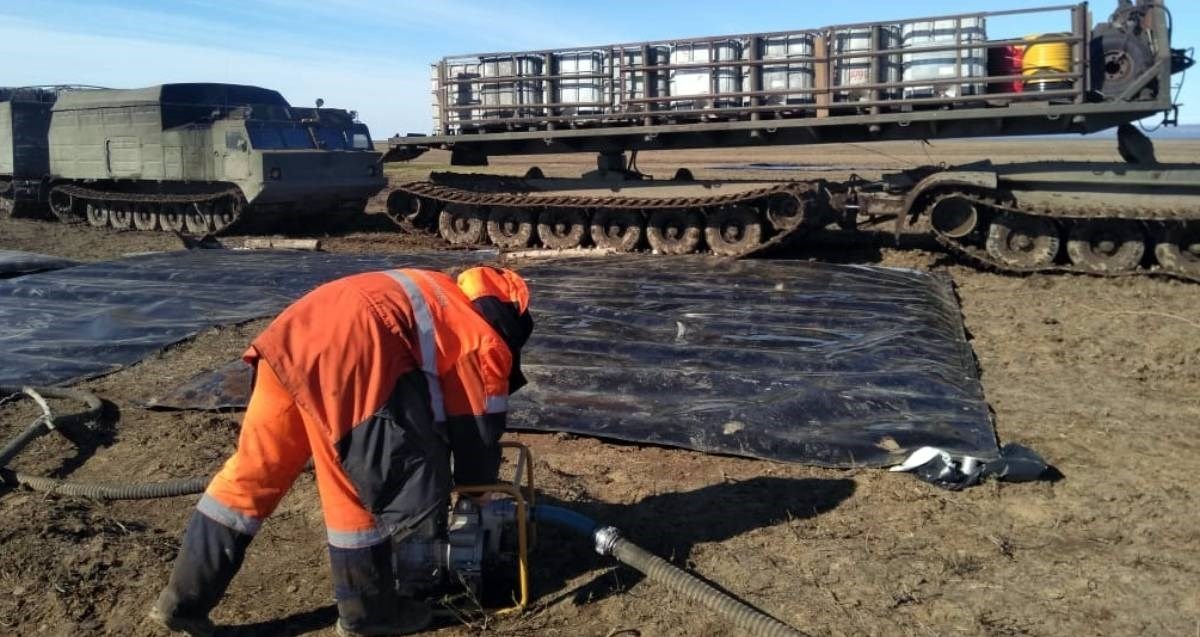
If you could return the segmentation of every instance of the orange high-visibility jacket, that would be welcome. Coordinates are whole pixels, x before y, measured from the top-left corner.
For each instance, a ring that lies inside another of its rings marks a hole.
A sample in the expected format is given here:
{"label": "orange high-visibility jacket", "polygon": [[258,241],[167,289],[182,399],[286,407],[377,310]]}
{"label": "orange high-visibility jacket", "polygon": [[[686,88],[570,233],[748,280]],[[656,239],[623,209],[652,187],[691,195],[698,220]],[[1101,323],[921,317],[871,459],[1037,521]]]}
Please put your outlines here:
{"label": "orange high-visibility jacket", "polygon": [[362,503],[390,533],[417,523],[449,496],[449,453],[454,455],[454,479],[463,485],[494,482],[499,464],[499,437],[504,431],[512,356],[507,346],[451,278],[441,273],[407,269],[356,275],[322,286],[284,311],[253,343],[245,355],[247,362],[266,361],[306,415],[323,425]]}

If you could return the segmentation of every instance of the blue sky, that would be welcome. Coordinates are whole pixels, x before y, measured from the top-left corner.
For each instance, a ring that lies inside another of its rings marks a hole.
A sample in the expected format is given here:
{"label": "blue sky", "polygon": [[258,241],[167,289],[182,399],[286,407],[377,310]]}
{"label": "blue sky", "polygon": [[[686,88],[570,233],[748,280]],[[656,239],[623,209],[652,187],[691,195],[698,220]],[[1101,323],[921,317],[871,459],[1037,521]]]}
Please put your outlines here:
{"label": "blue sky", "polygon": [[[308,105],[321,96],[329,105],[357,109],[378,138],[398,132],[426,132],[430,126],[428,64],[443,55],[486,50],[516,50],[825,26],[831,24],[986,10],[1045,6],[1053,2],[1022,0],[926,0],[922,2],[758,0],[752,3],[721,0],[611,0],[587,3],[540,0],[322,0],[312,3],[293,0],[0,0],[0,56],[7,60],[2,85],[77,83],[130,88],[172,81],[216,81],[255,84],[280,90],[292,103]],[[1175,47],[1200,45],[1200,0],[1169,0],[1176,21]],[[992,37],[1066,29],[1065,21],[996,20],[988,24]],[[1183,122],[1200,124],[1200,74],[1198,70],[1183,93]],[[1117,1],[1095,0],[1091,6],[1098,19],[1104,19]]]}

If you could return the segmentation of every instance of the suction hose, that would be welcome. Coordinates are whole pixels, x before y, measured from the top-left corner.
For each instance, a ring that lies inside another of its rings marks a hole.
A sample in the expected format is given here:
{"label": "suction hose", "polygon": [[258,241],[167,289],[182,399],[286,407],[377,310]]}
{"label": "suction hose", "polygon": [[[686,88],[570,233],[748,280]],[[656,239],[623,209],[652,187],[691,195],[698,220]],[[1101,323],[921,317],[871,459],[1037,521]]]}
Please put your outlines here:
{"label": "suction hose", "polygon": [[[24,430],[0,448],[0,483],[23,485],[35,491],[108,500],[132,500],[151,499],[198,494],[204,491],[208,482],[208,478],[191,478],[158,483],[124,483],[108,484],[69,482],[7,470],[6,466],[34,440],[61,427],[79,424],[90,425],[99,420],[103,407],[102,401],[93,394],[84,391],[64,388],[37,388],[0,385],[0,395],[24,394],[36,401],[44,413]],[[45,397],[70,400],[87,405],[86,411],[62,416],[54,416]]]}
{"label": "suction hose", "polygon": [[4,470],[0,472],[0,479],[7,483],[15,483],[39,492],[104,500],[137,500],[154,499],[199,494],[204,492],[209,482],[209,478],[192,478],[154,483],[122,483],[110,484],[83,482],[70,482]]}
{"label": "suction hose", "polygon": [[602,527],[590,518],[565,508],[541,505],[533,507],[532,516],[534,520],[564,527],[593,540],[598,554],[613,556],[619,561],[641,572],[650,579],[666,586],[673,591],[718,613],[747,634],[756,637],[805,637],[803,633],[731,597],[691,574],[654,555],[621,536],[616,528],[609,526]]}

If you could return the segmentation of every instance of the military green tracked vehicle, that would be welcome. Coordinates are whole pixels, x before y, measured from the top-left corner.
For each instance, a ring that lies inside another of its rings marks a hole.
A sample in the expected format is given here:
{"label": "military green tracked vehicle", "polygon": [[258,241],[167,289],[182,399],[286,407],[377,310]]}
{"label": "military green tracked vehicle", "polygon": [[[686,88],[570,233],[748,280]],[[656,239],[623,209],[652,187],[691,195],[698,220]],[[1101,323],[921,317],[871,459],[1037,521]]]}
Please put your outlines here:
{"label": "military green tracked vehicle", "polygon": [[41,181],[49,172],[48,131],[52,106],[56,96],[55,90],[40,88],[0,88],[0,215],[26,211],[36,204]]}
{"label": "military green tracked vehicle", "polygon": [[[34,122],[10,118],[11,138],[37,140],[39,129],[43,135],[46,161],[13,172],[4,196],[19,209],[19,202],[42,201],[59,220],[120,229],[163,230],[200,234],[218,232],[244,220],[248,226],[257,221],[269,227],[282,218],[306,217],[319,223],[361,213],[368,199],[386,184],[367,127],[344,109],[294,108],[276,91],[251,86],[194,83],[164,85],[132,90],[69,90],[36,104],[50,116],[40,130]],[[20,101],[11,101],[13,112],[36,110]]]}

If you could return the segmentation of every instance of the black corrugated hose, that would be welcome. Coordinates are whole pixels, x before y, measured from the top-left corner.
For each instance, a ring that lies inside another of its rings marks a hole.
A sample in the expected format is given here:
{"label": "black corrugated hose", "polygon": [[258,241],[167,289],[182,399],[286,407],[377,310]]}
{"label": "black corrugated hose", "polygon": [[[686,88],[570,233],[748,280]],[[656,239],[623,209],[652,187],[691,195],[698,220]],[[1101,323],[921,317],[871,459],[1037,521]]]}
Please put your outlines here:
{"label": "black corrugated hose", "polygon": [[[26,394],[38,402],[44,414],[0,449],[0,483],[23,485],[35,491],[108,500],[130,500],[153,499],[198,494],[204,492],[209,478],[190,478],[157,483],[120,483],[108,484],[85,482],[71,482],[20,473],[5,468],[8,463],[37,438],[61,427],[79,424],[90,425],[99,420],[103,409],[103,402],[93,394],[80,390],[61,388],[37,388],[0,385],[0,395]],[[70,400],[86,404],[87,410],[78,413],[54,417],[45,401],[45,397]]]}
{"label": "black corrugated hose", "polygon": [[805,637],[803,633],[719,591],[707,583],[623,538],[617,538],[610,552],[617,560],[642,572],[650,579],[658,582],[692,602],[699,603],[724,617],[747,634],[756,637]]}
{"label": "black corrugated hose", "polygon": [[704,581],[643,549],[621,536],[615,527],[601,527],[595,521],[571,510],[559,507],[539,505],[533,508],[532,516],[536,521],[552,523],[567,528],[594,540],[597,553],[612,556],[687,599],[700,604],[721,615],[747,634],[756,637],[807,637],[803,633],[722,592]]}

